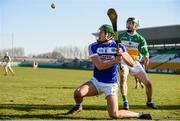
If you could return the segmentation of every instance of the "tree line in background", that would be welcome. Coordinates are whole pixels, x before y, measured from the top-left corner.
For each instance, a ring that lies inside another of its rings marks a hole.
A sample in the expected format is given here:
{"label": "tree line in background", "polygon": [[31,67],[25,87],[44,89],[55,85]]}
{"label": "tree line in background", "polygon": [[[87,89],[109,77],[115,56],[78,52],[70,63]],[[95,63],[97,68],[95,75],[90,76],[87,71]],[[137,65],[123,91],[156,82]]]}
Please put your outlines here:
{"label": "tree line in background", "polygon": [[[84,47],[72,46],[64,46],[62,47],[57,47],[51,52],[39,54],[37,55],[33,54],[29,54],[28,57],[31,57],[46,58],[63,59],[68,58],[73,59],[77,58],[78,59],[88,59],[88,47]],[[16,47],[18,48],[8,49],[6,49],[0,50],[0,56],[4,56],[5,53],[8,52],[10,56],[15,57],[23,57],[25,56],[25,52],[24,48],[20,47]]]}
{"label": "tree line in background", "polygon": [[0,56],[4,56],[7,51],[9,55],[13,57],[24,57],[25,53],[24,48],[20,47],[16,47],[18,48],[8,49],[4,49],[0,50]]}

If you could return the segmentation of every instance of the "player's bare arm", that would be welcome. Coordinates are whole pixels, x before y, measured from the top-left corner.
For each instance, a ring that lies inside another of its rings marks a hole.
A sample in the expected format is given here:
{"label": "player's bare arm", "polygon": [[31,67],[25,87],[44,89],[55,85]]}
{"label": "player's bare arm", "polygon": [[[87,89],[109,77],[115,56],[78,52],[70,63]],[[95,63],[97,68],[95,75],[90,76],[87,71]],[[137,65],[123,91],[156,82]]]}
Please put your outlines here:
{"label": "player's bare arm", "polygon": [[119,64],[121,60],[122,59],[118,58],[115,60],[104,61],[100,59],[100,58],[98,55],[96,56],[91,57],[93,63],[97,68],[98,70],[102,70],[107,69],[111,67],[115,64]]}
{"label": "player's bare arm", "polygon": [[119,48],[117,52],[117,55],[122,56],[122,58],[128,66],[133,67],[134,61],[130,55],[126,52],[122,52],[121,48]]}
{"label": "player's bare arm", "polygon": [[149,65],[149,56],[144,56],[144,65],[147,66]]}

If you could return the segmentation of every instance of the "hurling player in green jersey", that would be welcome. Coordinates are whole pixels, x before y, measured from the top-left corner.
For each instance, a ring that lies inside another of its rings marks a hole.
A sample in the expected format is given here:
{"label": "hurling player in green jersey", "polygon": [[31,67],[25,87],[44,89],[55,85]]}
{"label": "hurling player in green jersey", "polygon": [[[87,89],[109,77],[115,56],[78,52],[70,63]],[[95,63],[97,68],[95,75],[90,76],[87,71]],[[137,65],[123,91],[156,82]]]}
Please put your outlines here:
{"label": "hurling player in green jersey", "polygon": [[146,88],[147,101],[146,105],[151,108],[153,109],[157,109],[157,105],[156,104],[152,102],[152,85],[151,81],[148,77],[144,69],[140,63],[139,60],[141,55],[143,56],[144,64],[146,67],[149,63],[149,54],[146,41],[144,37],[143,37],[138,33],[135,31],[138,29],[139,25],[139,20],[138,20],[133,17],[131,17],[127,19],[126,25],[127,31],[119,34],[119,42],[123,44],[126,47],[127,51],[131,56],[134,59],[135,63],[133,67],[130,67],[122,61],[121,64],[122,70],[120,74],[121,81],[120,82],[120,88],[123,99],[123,108],[128,110],[129,108],[129,106],[127,96],[127,89],[128,91],[127,82],[127,77],[129,73],[129,72],[133,75],[139,80],[141,80],[144,85]]}

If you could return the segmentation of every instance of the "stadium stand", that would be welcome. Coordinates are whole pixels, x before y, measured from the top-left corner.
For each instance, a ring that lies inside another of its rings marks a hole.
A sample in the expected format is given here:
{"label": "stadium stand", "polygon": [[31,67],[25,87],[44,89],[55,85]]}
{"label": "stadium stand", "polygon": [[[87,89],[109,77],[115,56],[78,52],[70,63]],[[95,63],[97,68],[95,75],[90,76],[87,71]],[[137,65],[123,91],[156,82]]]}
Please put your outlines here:
{"label": "stadium stand", "polygon": [[[147,72],[156,72],[175,73],[180,73],[180,25],[173,25],[169,26],[156,27],[148,28],[143,28],[138,30],[138,34],[139,33],[145,37],[146,39],[150,54],[150,63],[148,67],[146,68]],[[122,32],[124,31],[120,31],[118,32]]]}

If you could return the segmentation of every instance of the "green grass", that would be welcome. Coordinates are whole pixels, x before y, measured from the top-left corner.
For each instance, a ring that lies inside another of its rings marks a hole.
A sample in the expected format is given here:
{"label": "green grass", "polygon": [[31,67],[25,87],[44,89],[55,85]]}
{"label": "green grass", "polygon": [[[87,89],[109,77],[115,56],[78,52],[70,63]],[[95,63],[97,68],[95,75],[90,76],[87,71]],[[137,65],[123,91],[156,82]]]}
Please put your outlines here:
{"label": "green grass", "polygon": [[[69,120],[73,119],[78,120],[106,120],[110,119],[106,110],[106,100],[104,99],[104,95],[97,97],[88,97],[84,99],[84,110],[76,115],[71,116],[63,115],[74,105],[73,94],[73,90],[81,84],[90,79],[92,75],[92,71],[79,70],[67,69],[54,69],[40,68],[36,69],[18,67],[14,69],[17,75],[13,76],[9,75],[4,77],[2,69],[0,72],[0,120],[17,120],[21,119],[26,120]],[[129,90],[128,97],[130,105],[130,110],[138,112],[148,112],[152,114],[154,120],[180,120],[180,75],[166,74],[148,74],[151,80],[153,80],[153,89],[154,87],[153,101],[157,103],[159,108],[156,110],[150,109],[145,106],[146,100],[145,90],[140,88],[138,89],[134,89],[135,83],[134,79],[130,76],[128,79],[128,84]],[[119,94],[119,101],[120,109],[122,106],[122,99]]]}

